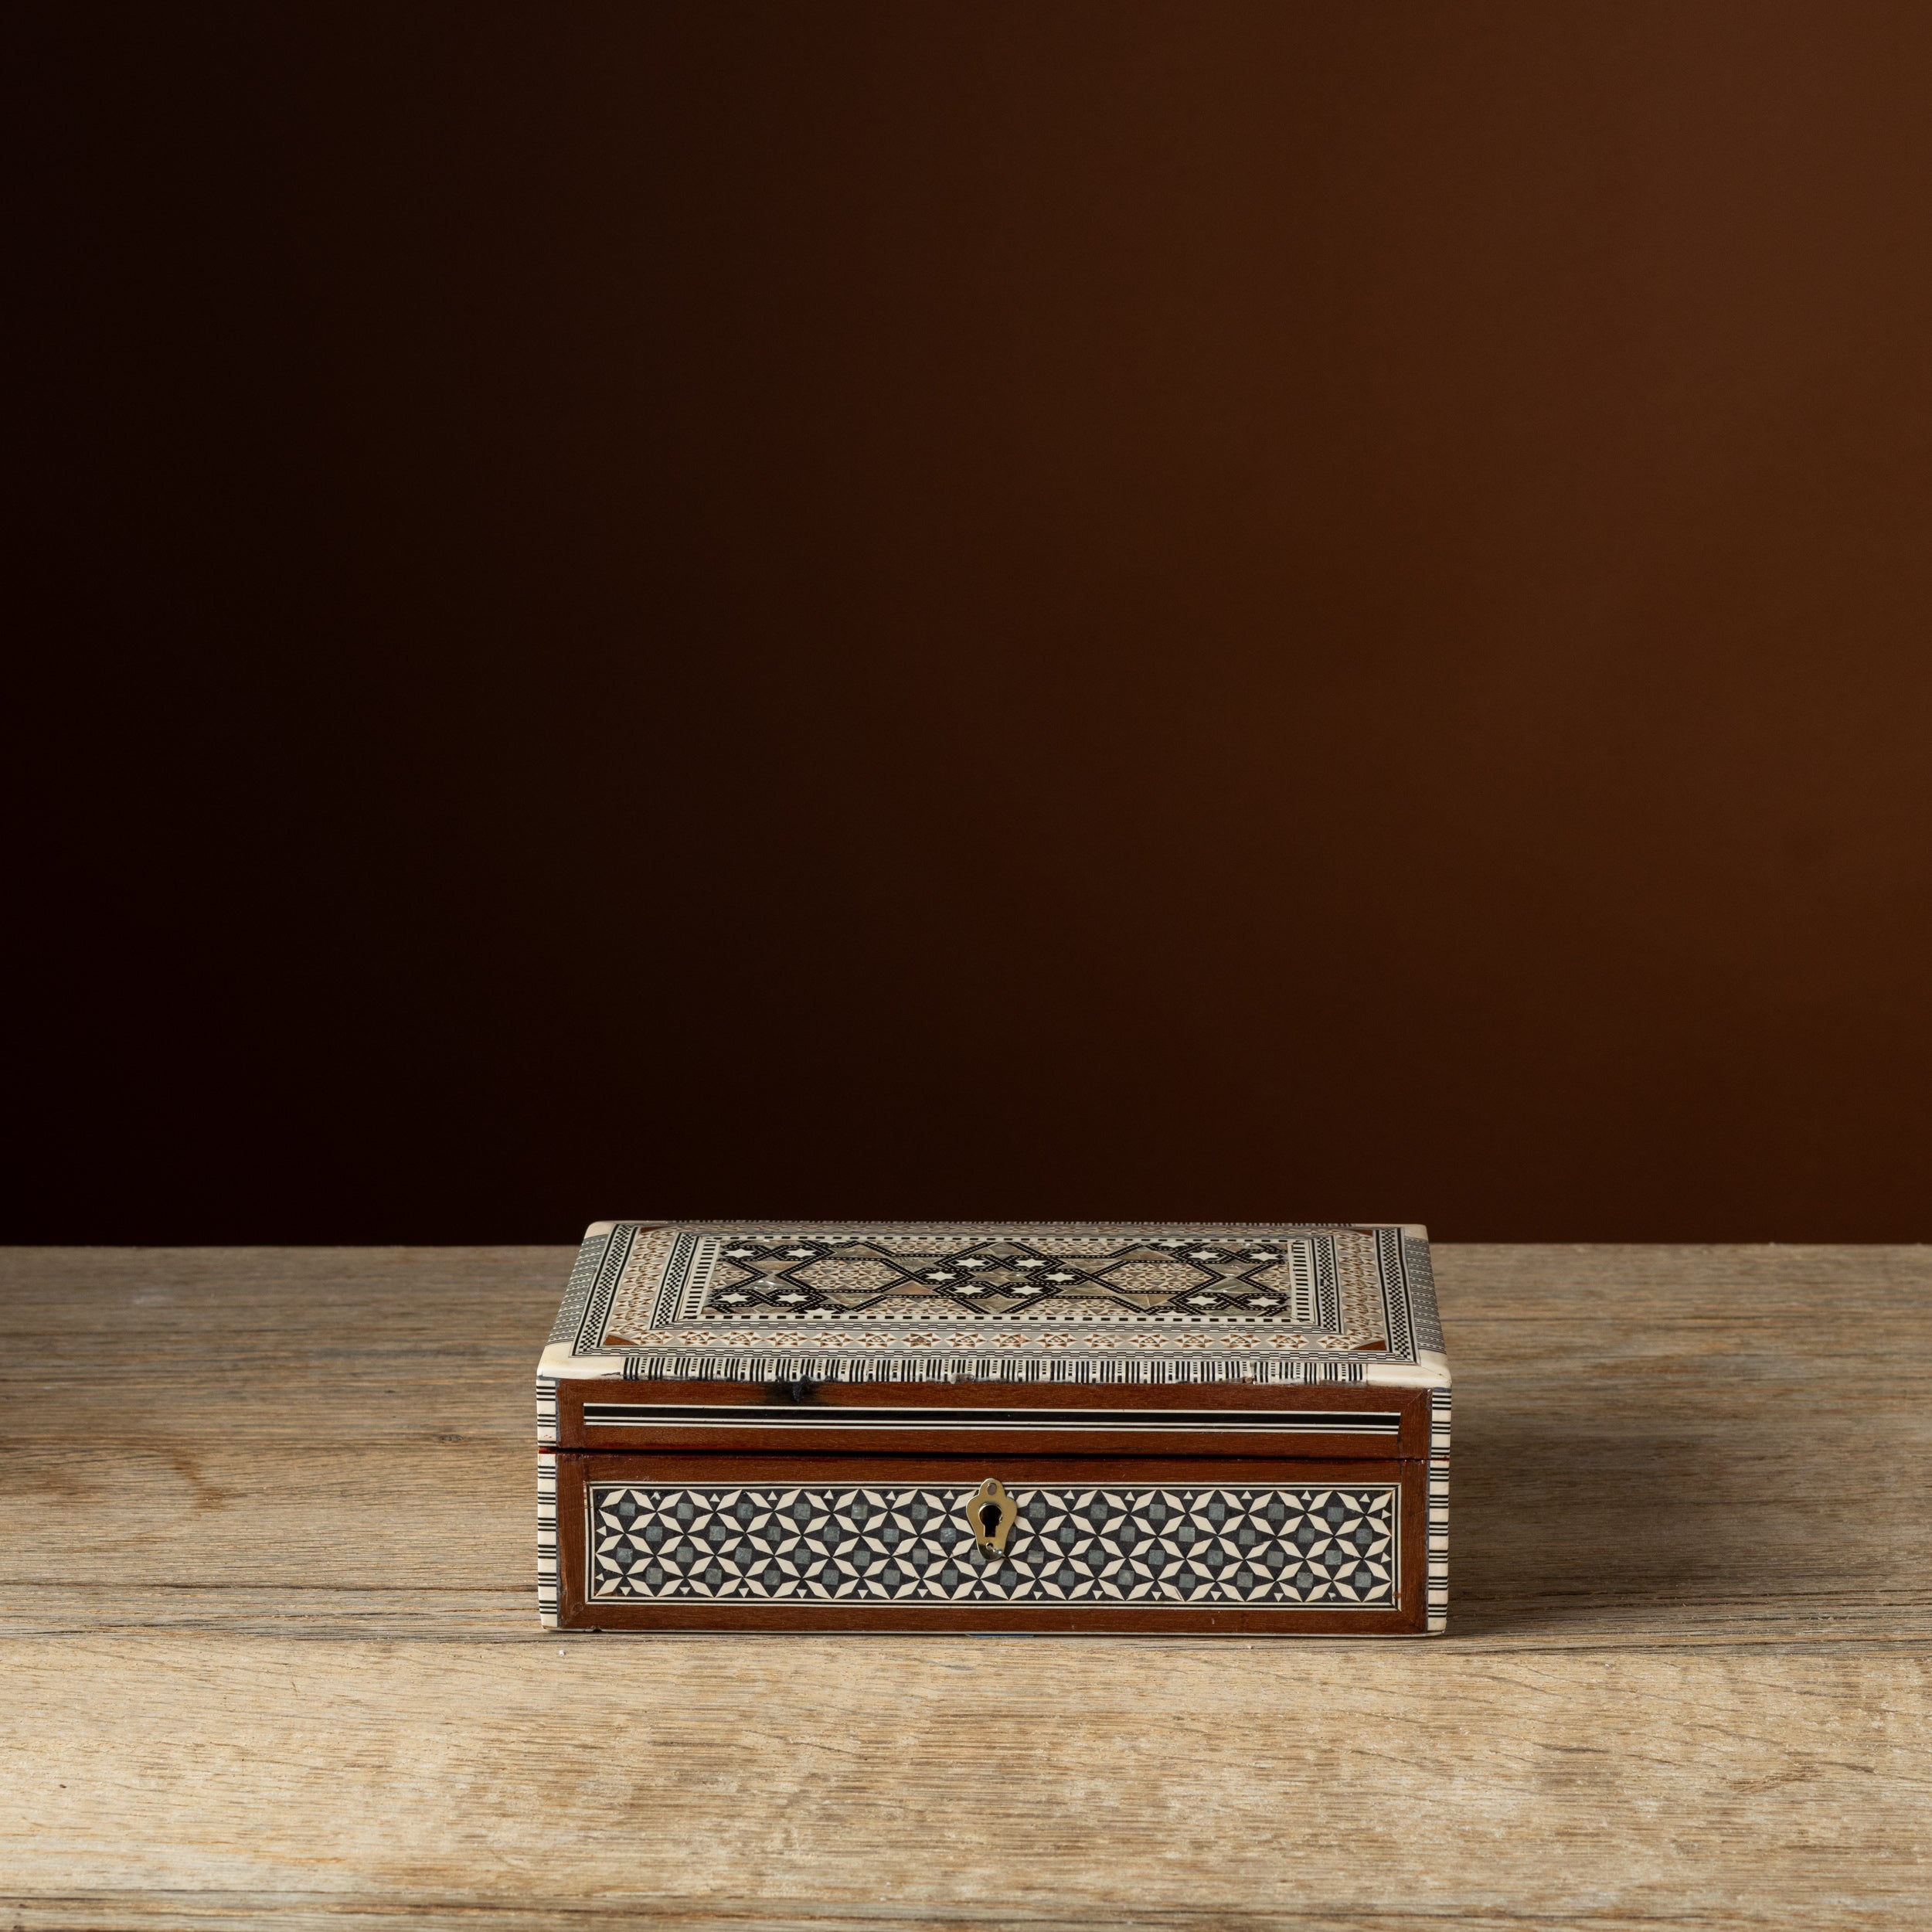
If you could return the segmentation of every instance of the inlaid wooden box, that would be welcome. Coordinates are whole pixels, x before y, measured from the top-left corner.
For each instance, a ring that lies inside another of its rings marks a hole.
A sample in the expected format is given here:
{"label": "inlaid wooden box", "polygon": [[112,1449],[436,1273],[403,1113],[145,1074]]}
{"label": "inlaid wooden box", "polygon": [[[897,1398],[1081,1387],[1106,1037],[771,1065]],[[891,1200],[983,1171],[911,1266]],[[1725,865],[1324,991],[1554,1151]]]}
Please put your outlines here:
{"label": "inlaid wooden box", "polygon": [[1422,1227],[1397,1225],[598,1223],[587,1234],[539,1375],[539,1607],[545,1624],[564,1629],[1405,1634],[1440,1632],[1446,1621],[1450,1383]]}

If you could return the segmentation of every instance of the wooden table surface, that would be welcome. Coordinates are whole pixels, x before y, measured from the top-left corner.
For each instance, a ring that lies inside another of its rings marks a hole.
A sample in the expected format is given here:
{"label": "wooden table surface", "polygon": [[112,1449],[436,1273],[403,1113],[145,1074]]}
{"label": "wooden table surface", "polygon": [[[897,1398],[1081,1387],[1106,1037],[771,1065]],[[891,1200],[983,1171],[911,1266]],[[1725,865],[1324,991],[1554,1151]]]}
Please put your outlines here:
{"label": "wooden table surface", "polygon": [[1352,1928],[1932,1926],[1932,1747],[1927,1699],[1932,1249],[1446,1247],[1437,1256],[1457,1389],[1451,1636],[1434,1640],[560,1637],[537,1630],[532,1599],[533,1362],[568,1269],[564,1249],[0,1250],[6,1475],[0,1536],[6,1753],[0,1770],[0,1927],[611,1927]]}

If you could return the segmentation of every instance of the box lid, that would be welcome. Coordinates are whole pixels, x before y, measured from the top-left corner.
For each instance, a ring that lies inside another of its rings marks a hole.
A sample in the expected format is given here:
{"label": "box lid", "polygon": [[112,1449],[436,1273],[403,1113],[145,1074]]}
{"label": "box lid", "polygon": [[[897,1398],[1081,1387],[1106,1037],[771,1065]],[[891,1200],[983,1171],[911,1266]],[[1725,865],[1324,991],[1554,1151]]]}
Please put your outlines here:
{"label": "box lid", "polygon": [[916,1404],[919,1386],[978,1381],[1107,1384],[1134,1386],[1225,1382],[1449,1386],[1424,1228],[1407,1224],[627,1221],[595,1223],[586,1233],[539,1376],[659,1381],[897,1383]]}

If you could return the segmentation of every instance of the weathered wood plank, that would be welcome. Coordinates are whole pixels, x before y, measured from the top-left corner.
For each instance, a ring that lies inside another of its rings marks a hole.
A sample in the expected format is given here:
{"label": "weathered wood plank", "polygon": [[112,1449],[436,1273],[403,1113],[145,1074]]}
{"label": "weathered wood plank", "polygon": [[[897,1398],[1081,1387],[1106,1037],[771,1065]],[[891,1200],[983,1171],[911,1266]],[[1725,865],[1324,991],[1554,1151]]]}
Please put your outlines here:
{"label": "weathered wood plank", "polygon": [[1264,1927],[1917,1925],[1932,1913],[1932,1597],[1921,1553],[1932,1445],[1932,1350],[1920,1338],[1932,1250],[1444,1248],[1437,1259],[1458,1377],[1455,1621],[1437,1642],[544,1637],[531,1614],[531,1365],[568,1261],[563,1250],[0,1253],[0,1396],[9,1475],[0,1536],[0,1649],[8,1685],[0,1778],[0,1905],[22,1927],[526,1925]]}
{"label": "weathered wood plank", "polygon": [[1343,1916],[1389,1907],[1710,1920],[1763,1890],[1762,1861],[1774,1862],[1779,1895],[1869,1911],[1927,1903],[1923,1838],[1929,1781],[1923,1655],[1767,1659],[1730,1653],[1471,1655],[1421,1646],[1154,1648],[1073,1642],[619,1645],[590,1641],[481,1647],[232,1639],[209,1645],[149,1634],[15,1648],[11,1692],[37,1711],[86,1713],[35,1754],[40,1773],[13,1795],[7,1865],[19,1887],[58,1891],[78,1869],[155,1891],[227,1885],[529,1898],[535,1887],[579,1906],[746,1905],[804,1893],[825,1903],[1019,1908],[1104,1920],[1143,1901]]}
{"label": "weathered wood plank", "polygon": [[[828,1906],[808,1898],[721,1903],[689,1910],[674,1901],[651,1899],[540,1905],[396,1893],[355,1899],[277,1893],[70,1893],[56,1900],[39,1894],[15,1911],[15,1932],[196,1932],[258,1923],[292,1932],[391,1932],[399,1926],[428,1926],[459,1932],[538,1932],[538,1928],[617,1926],[662,1932],[879,1932],[881,1927],[910,1927],[920,1932],[986,1932],[986,1927],[1015,1927],[1018,1932],[1093,1932],[1104,1926],[1162,1932],[1417,1932],[1420,1927],[1505,1932],[1553,1925],[1551,1920],[1513,1912],[1394,1906],[1334,1914],[1316,1907],[1168,1906],[1142,1903],[1111,1909],[1098,1917],[1020,1906],[923,1907],[915,1903]],[[1619,1910],[1567,1916],[1554,1923],[1573,1932],[1597,1927],[1633,1932],[1764,1932],[1794,1923],[1774,1909],[1743,1909],[1717,1917],[1692,1912],[1657,1914]],[[1807,1923],[1852,1929],[1890,1927],[1900,1923],[1893,1908],[1836,1907]],[[0,1893],[0,1914],[16,1909]]]}

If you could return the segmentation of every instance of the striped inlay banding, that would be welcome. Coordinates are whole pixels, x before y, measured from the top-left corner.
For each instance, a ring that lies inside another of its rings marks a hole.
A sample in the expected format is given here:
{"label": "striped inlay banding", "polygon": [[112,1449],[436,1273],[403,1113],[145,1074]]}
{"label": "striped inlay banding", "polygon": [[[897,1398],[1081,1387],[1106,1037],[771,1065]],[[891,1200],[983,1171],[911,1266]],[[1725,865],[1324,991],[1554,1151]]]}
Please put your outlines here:
{"label": "striped inlay banding", "polygon": [[538,1486],[538,1566],[537,1592],[540,1624],[545,1628],[556,1628],[560,1607],[556,1457],[553,1454],[539,1454]]}
{"label": "striped inlay banding", "polygon": [[1230,1410],[963,1410],[846,1406],[604,1404],[586,1403],[584,1423],[600,1427],[771,1428],[813,1430],[896,1428],[936,1434],[956,1431],[1190,1433],[1223,1432],[1396,1437],[1401,1420],[1400,1412]]}
{"label": "striped inlay banding", "polygon": [[1447,1628],[1448,1594],[1450,1454],[1451,1436],[1451,1394],[1448,1389],[1435,1389],[1430,1394],[1430,1444],[1428,1474],[1427,1571],[1427,1627],[1430,1634],[1444,1634]]}

